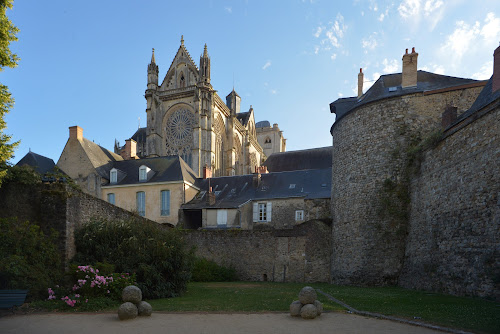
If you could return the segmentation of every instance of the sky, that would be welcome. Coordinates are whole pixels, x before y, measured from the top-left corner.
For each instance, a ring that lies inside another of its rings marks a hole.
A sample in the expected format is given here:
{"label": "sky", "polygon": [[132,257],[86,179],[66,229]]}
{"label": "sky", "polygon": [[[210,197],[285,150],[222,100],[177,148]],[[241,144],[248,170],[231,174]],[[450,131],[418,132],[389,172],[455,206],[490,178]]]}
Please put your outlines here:
{"label": "sky", "polygon": [[21,58],[18,67],[0,72],[0,82],[8,86],[15,100],[15,105],[6,118],[8,128],[4,132],[21,141],[10,163],[14,164],[30,151],[52,158],[57,163],[68,138],[70,125],[83,127],[83,136],[112,151],[116,139],[122,144],[140,127],[146,126],[146,101],[144,97],[147,78],[147,68],[153,47],[161,83],[179,47],[182,34],[187,49],[197,65],[206,42],[211,60],[211,83],[223,101],[233,88],[242,97],[241,110],[246,112],[252,105],[257,121],[268,120],[271,124],[277,123],[287,139],[287,151],[333,145],[329,129],[336,118],[329,110],[329,104],[339,98],[356,96],[359,67],[365,74],[364,91],[383,74],[401,72],[401,58],[407,48],[415,47],[418,56],[418,69],[451,76],[488,80],[493,70],[493,51],[500,43],[500,0],[414,0],[392,1],[363,0],[343,1],[322,0],[254,1],[250,0],[168,1],[111,0],[61,1],[15,0],[13,9],[6,13],[20,30],[17,42],[11,43],[11,50]]}

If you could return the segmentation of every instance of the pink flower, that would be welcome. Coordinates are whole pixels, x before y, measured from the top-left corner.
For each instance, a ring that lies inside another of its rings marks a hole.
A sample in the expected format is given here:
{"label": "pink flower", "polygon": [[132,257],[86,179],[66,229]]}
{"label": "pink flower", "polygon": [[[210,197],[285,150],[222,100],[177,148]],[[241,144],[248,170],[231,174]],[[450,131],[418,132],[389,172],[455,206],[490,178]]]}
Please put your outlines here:
{"label": "pink flower", "polygon": [[87,304],[88,300],[88,299],[86,299],[85,301]]}
{"label": "pink flower", "polygon": [[75,294],[75,298],[79,298],[81,296],[79,294]]}
{"label": "pink flower", "polygon": [[107,290],[108,295],[110,292],[110,290]]}

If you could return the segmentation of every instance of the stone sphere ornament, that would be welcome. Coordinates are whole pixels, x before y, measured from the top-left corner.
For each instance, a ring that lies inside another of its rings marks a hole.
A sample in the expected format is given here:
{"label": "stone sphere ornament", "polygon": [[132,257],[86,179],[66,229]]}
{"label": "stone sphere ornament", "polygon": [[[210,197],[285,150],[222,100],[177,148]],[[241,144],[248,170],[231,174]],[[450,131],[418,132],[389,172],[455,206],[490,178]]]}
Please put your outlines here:
{"label": "stone sphere ornament", "polygon": [[137,305],[138,311],[138,315],[141,316],[151,316],[152,312],[152,306],[148,303],[144,301],[142,301]]}
{"label": "stone sphere ornament", "polygon": [[138,309],[135,304],[134,304],[130,302],[125,302],[119,307],[118,311],[118,315],[120,320],[124,320],[133,319],[137,317],[138,313]]}
{"label": "stone sphere ornament", "polygon": [[122,294],[122,298],[124,302],[130,302],[136,304],[138,304],[142,299],[142,292],[137,286],[131,285],[124,288]]}
{"label": "stone sphere ornament", "polygon": [[314,306],[316,307],[318,315],[319,317],[323,312],[323,305],[319,300],[315,300],[314,302]]}
{"label": "stone sphere ornament", "polygon": [[300,312],[303,305],[299,300],[292,302],[290,305],[290,312],[291,316],[298,317],[300,317]]}
{"label": "stone sphere ornament", "polygon": [[313,319],[317,317],[318,313],[317,308],[313,305],[315,304],[307,304],[303,306],[300,312],[301,317],[304,319]]}
{"label": "stone sphere ornament", "polygon": [[311,287],[307,286],[300,291],[299,296],[299,300],[302,304],[306,305],[307,304],[313,304],[314,302],[317,298],[317,294],[315,290]]}

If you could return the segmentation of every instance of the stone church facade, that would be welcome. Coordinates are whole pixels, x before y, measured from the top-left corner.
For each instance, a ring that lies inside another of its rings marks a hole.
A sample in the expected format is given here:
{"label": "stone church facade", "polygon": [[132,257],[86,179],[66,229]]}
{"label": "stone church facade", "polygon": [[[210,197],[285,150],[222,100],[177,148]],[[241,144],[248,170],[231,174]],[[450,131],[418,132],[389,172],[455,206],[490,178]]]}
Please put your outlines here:
{"label": "stone church facade", "polygon": [[147,71],[148,75],[147,88],[145,92],[147,120],[145,152],[144,156],[152,157],[180,155],[197,174],[201,176],[204,166],[211,167],[214,176],[226,176],[252,173],[266,158],[263,149],[258,143],[253,108],[246,112],[240,110],[241,98],[234,90],[227,96],[225,103],[210,84],[211,66],[206,44],[198,68],[186,48],[182,37],[180,46],[162,82],[158,80],[159,68],[155,61],[154,51]]}

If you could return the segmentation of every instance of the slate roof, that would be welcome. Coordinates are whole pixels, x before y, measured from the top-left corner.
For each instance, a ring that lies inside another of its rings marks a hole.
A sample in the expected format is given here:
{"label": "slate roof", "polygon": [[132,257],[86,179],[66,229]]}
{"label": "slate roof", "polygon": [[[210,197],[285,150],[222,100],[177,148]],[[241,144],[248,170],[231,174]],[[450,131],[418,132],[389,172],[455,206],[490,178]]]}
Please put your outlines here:
{"label": "slate roof", "polygon": [[123,161],[123,158],[119,155],[108,150],[104,148],[85,138],[83,138],[81,143],[84,150],[91,163],[94,167],[99,175],[105,179],[109,179],[109,172],[113,163],[117,161]]}
{"label": "slate roof", "polygon": [[330,146],[325,147],[302,150],[284,152],[274,153],[269,156],[263,165],[266,166],[269,172],[278,172],[298,170],[331,168],[332,164],[332,147]]}
{"label": "slate roof", "polygon": [[[261,179],[259,187],[254,187],[253,182],[254,174],[206,179],[198,179],[196,185],[201,189],[199,194],[191,201],[181,206],[182,209],[223,208],[237,208],[251,200],[265,200],[295,198],[315,199],[326,198],[330,198],[331,194],[331,167],[326,169],[306,170],[261,174]],[[207,204],[207,192],[211,186],[216,196],[215,204],[211,206]]]}
{"label": "slate roof", "polygon": [[413,93],[424,92],[464,85],[483,82],[477,80],[447,76],[419,70],[417,73],[417,86],[404,88],[401,87],[402,73],[382,75],[372,86],[369,90],[358,99],[357,97],[343,98],[336,100],[330,104],[330,111],[336,114],[336,122],[351,111],[363,105],[376,101],[384,99]]}
{"label": "slate roof", "polygon": [[146,127],[142,127],[137,130],[131,138],[132,139],[138,144],[142,144],[146,143]]}
{"label": "slate roof", "polygon": [[56,165],[53,160],[44,156],[40,155],[30,151],[15,165],[20,166],[26,165],[34,167],[35,171],[43,175],[48,172],[52,171]]}
{"label": "slate roof", "polygon": [[270,122],[266,120],[262,121],[256,123],[256,128],[264,128],[271,127]]}
{"label": "slate roof", "polygon": [[[195,184],[196,180],[196,174],[183,159],[176,155],[174,156],[169,156],[131,160],[115,161],[110,169],[115,168],[119,171],[118,176],[118,182],[111,184],[108,182],[106,186],[139,184],[144,183],[169,182],[176,181],[186,181]],[[145,182],[139,180],[139,168],[144,165],[148,167],[152,170],[148,173],[148,180]],[[107,178],[109,180],[109,170]]]}
{"label": "slate roof", "polygon": [[247,125],[250,118],[250,116],[251,112],[249,111],[247,112],[241,112],[236,114],[236,117],[240,122],[243,126],[245,126]]}
{"label": "slate roof", "polygon": [[476,112],[482,109],[496,100],[500,99],[500,89],[493,93],[492,92],[492,84],[493,76],[488,81],[486,85],[480,93],[475,101],[469,109],[458,117],[455,123],[457,123],[470,116]]}

